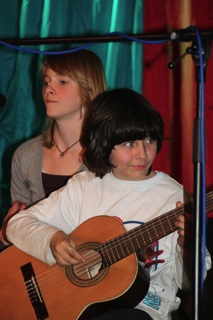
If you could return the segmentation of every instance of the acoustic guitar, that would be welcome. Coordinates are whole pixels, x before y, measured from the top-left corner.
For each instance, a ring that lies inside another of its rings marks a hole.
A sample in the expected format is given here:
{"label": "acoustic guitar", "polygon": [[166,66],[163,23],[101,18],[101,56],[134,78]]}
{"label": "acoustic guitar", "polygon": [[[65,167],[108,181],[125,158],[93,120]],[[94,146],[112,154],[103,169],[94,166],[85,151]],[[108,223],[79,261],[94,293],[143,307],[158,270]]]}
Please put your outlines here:
{"label": "acoustic guitar", "polygon": [[[78,251],[85,256],[86,262],[73,266],[61,267],[56,264],[50,266],[18,249],[13,245],[4,250],[0,255],[0,316],[2,320],[34,320],[38,319],[65,320],[88,320],[107,310],[118,307],[134,307],[144,298],[149,286],[149,272],[139,265],[136,254],[138,250],[145,248],[155,241],[177,230],[175,222],[180,214],[192,211],[191,202],[172,210],[154,219],[127,232],[122,224],[115,217],[103,216],[94,217],[86,221],[73,231],[70,235],[77,245]],[[213,191],[206,195],[206,211],[210,212],[213,208]]]}

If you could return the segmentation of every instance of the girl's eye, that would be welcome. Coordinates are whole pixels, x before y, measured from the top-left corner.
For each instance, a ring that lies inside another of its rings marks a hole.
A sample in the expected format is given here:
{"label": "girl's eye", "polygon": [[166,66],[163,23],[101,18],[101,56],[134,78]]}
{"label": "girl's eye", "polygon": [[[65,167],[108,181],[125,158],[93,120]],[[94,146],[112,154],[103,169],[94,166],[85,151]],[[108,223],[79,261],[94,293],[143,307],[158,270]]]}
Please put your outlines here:
{"label": "girl's eye", "polygon": [[64,84],[68,83],[68,82],[64,80],[60,80],[60,84],[64,85]]}
{"label": "girl's eye", "polygon": [[43,84],[44,87],[47,87],[49,83],[46,81],[44,81]]}

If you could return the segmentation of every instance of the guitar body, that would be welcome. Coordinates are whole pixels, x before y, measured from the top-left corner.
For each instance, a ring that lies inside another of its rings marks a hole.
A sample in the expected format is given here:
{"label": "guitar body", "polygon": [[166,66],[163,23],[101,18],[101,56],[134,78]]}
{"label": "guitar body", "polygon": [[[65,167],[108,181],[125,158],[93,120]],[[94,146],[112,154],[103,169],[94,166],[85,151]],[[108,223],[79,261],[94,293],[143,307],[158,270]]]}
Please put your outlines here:
{"label": "guitar body", "polygon": [[[14,246],[10,246],[0,254],[0,313],[1,319],[10,320],[26,320],[47,319],[57,320],[61,319],[66,320],[84,319],[87,320],[111,308],[122,307],[133,307],[141,301],[147,292],[149,284],[149,277],[147,271],[138,269],[138,264],[136,256],[134,253],[102,270],[91,277],[85,279],[75,273],[75,269],[60,268],[57,264],[50,266],[31,256],[21,251]],[[99,244],[103,243],[126,232],[123,226],[117,219],[106,216],[100,216],[89,219],[78,227],[71,235],[72,238],[82,253],[94,252],[93,248]],[[27,266],[30,261],[37,281],[35,281],[39,299],[46,309],[46,314],[41,310],[36,310],[37,306],[32,305],[30,298],[35,301],[29,285],[27,290],[21,268],[26,265],[25,269],[27,269],[25,276],[28,277],[30,272]]]}

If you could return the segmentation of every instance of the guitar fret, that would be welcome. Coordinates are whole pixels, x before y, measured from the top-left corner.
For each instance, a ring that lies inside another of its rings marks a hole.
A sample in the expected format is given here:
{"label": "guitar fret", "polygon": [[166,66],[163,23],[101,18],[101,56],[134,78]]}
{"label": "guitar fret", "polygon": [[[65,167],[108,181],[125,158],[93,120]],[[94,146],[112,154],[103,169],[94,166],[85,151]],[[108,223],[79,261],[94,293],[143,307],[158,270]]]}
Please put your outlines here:
{"label": "guitar fret", "polygon": [[116,261],[118,261],[125,257],[126,256],[123,250],[123,248],[120,243],[118,239],[116,239],[115,246],[115,250],[114,254],[116,251],[117,255],[117,257],[116,259],[115,257]]}
{"label": "guitar fret", "polygon": [[172,232],[173,230],[173,228],[171,222],[168,217],[167,215],[163,218],[165,219],[162,219],[161,223],[163,227],[162,226],[163,233],[162,231],[161,237],[165,235],[166,234],[168,234]]}
{"label": "guitar fret", "polygon": [[113,249],[113,240],[111,240],[112,244],[112,246],[111,246],[109,251],[108,249],[108,256],[111,263],[111,264],[116,261],[114,256]]}
{"label": "guitar fret", "polygon": [[[121,259],[121,256],[118,250],[118,245],[117,247],[118,242],[115,246],[115,253],[114,251],[115,256],[114,255],[115,261],[117,261]],[[116,256],[118,257],[116,259],[115,255]]]}
{"label": "guitar fret", "polygon": [[[135,239],[136,240],[138,249],[140,249],[140,243],[138,242],[138,238],[136,236]],[[136,249],[136,251],[137,251],[137,250]]]}
{"label": "guitar fret", "polygon": [[[127,249],[129,252],[130,253],[134,252],[134,248],[130,235],[130,233],[128,233],[129,242],[128,240],[129,245]],[[131,249],[130,247],[131,245]]]}
{"label": "guitar fret", "polygon": [[165,237],[166,233],[162,224],[161,219],[159,219],[160,225],[164,235]]}
{"label": "guitar fret", "polygon": [[167,220],[169,224],[171,231],[172,229],[172,227],[170,223],[170,219],[169,221],[167,214],[166,216]]}
{"label": "guitar fret", "polygon": [[[115,238],[108,242],[108,245],[109,249],[107,250],[108,252],[107,252],[109,260],[111,264],[121,259],[121,257],[120,257],[118,249],[117,244],[118,243],[117,238]],[[116,252],[118,253],[117,256],[118,256],[116,259]],[[109,255],[109,250],[110,250],[111,255]]]}
{"label": "guitar fret", "polygon": [[129,231],[129,236],[132,240],[131,241],[131,253],[139,250],[141,246],[141,242],[143,242],[144,244],[143,237],[142,235],[141,237],[141,230],[140,228],[135,230],[133,229]]}
{"label": "guitar fret", "polygon": [[152,221],[149,223],[152,223],[154,232],[155,233],[155,237],[158,237],[158,235],[156,231],[156,229]]}
{"label": "guitar fret", "polygon": [[[150,241],[153,242],[151,237],[150,234],[149,230],[148,229],[148,224],[150,224],[149,221],[146,225],[145,223],[144,226],[146,229],[147,235]],[[147,240],[147,242],[148,242],[148,241]]]}
{"label": "guitar fret", "polygon": [[[124,243],[125,246],[124,249],[125,256],[130,255],[128,254],[133,253],[129,250],[129,246],[130,242],[129,239],[127,239],[126,240]],[[127,234],[125,235],[129,238],[129,234]]]}
{"label": "guitar fret", "polygon": [[121,249],[120,252],[123,253],[119,256],[121,257],[125,257],[126,256],[124,252],[122,244],[119,242],[118,245],[119,243],[119,248]]}
{"label": "guitar fret", "polygon": [[142,245],[140,245],[141,242],[143,245],[144,247],[146,245],[145,238],[144,240],[143,231],[142,233],[143,229],[141,228],[139,228],[140,236],[140,238],[141,240],[139,244],[139,245],[139,249]]}
{"label": "guitar fret", "polygon": [[[118,253],[118,259],[116,260],[119,260],[125,257],[126,257],[126,253],[124,251],[125,247],[123,247],[123,241],[117,241],[116,249]],[[120,239],[123,239],[123,237],[120,237]],[[124,242],[125,244],[125,241]]]}

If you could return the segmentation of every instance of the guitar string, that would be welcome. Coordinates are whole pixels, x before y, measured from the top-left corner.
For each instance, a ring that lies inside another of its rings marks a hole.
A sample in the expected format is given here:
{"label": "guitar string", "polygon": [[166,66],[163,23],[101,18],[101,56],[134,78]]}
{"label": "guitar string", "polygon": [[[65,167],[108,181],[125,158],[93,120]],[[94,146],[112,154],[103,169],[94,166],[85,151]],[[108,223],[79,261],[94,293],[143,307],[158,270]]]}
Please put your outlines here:
{"label": "guitar string", "polygon": [[[119,236],[107,242],[108,243],[104,246],[105,248],[103,251],[104,255],[107,251],[108,252],[109,249],[112,250],[112,243],[111,243],[113,240],[113,247],[116,247],[117,245],[121,246],[127,242],[125,241],[123,242],[118,240]],[[95,255],[95,259],[94,258],[94,252],[92,249],[84,254],[85,258],[90,261],[88,262],[90,263],[94,261],[95,263],[97,260],[96,253]],[[186,205],[182,207],[182,206],[175,209],[171,211],[173,214],[177,215],[181,214],[183,210],[187,208],[190,204]],[[81,275],[87,274],[87,272],[83,273],[80,274],[81,271],[85,271],[85,265],[80,265],[80,263],[77,269],[78,271],[78,276],[83,276]],[[144,231],[140,229],[141,230],[136,230],[136,232],[134,235],[132,240],[134,240],[135,236],[136,235],[139,233],[137,232],[147,233],[146,229],[145,232]],[[65,268],[67,267],[55,267],[55,271],[62,270],[65,272]],[[169,217],[163,217],[163,219],[167,219]],[[156,224],[156,221],[152,221],[155,225]],[[37,279],[40,283],[41,278],[40,281],[38,276]],[[104,245],[101,245],[96,248],[96,249],[102,246]],[[136,229],[140,228],[142,226],[135,228]],[[150,222],[150,221],[146,223],[143,226]],[[44,274],[44,277],[46,277],[46,274]],[[160,219],[160,215],[157,219],[157,221],[159,217]],[[154,228],[156,226],[154,225],[153,225]],[[89,260],[90,259],[94,259],[94,260]],[[210,197],[208,195],[208,197],[206,199]],[[49,270],[50,272],[53,270]],[[131,231],[135,229],[130,230]],[[118,241],[117,242],[117,243],[114,242]],[[156,218],[154,219],[155,220],[156,220]],[[125,232],[124,235],[126,234]]]}

